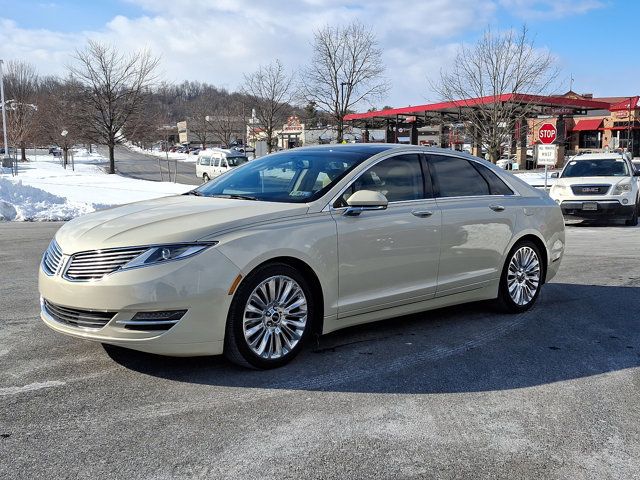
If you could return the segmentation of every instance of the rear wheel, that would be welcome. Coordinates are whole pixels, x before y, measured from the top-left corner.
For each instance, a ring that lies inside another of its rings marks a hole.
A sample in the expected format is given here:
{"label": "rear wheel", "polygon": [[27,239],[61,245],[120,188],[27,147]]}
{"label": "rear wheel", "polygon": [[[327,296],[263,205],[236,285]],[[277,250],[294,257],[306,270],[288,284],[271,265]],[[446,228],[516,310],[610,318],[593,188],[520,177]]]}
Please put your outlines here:
{"label": "rear wheel", "polygon": [[539,249],[533,242],[523,241],[516,244],[509,253],[501,276],[497,303],[501,310],[514,313],[523,312],[532,307],[538,297],[544,276],[544,267]]}
{"label": "rear wheel", "polygon": [[290,265],[277,263],[260,267],[246,278],[234,296],[227,321],[225,340],[225,356],[234,363],[251,368],[266,369],[282,366],[292,360],[300,351],[310,331],[315,309],[314,299],[308,284],[300,273]]}
{"label": "rear wheel", "polygon": [[207,183],[210,179],[209,175],[206,173],[203,174],[203,179],[204,183]]}
{"label": "rear wheel", "polygon": [[636,203],[633,214],[630,219],[625,220],[625,225],[628,226],[637,226],[638,224],[638,210],[639,208],[638,203]]}

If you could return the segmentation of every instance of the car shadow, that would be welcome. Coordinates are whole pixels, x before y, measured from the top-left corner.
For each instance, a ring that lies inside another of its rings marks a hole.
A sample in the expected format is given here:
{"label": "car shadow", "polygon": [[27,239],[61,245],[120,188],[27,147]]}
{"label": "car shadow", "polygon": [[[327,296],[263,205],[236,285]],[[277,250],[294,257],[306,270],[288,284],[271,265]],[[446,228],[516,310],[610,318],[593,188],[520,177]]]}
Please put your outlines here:
{"label": "car shadow", "polygon": [[565,227],[575,227],[579,228],[586,227],[612,227],[635,228],[625,225],[625,219],[582,219],[580,220],[576,219],[565,222]]}
{"label": "car shadow", "polygon": [[512,315],[496,313],[488,303],[477,303],[447,308],[346,329],[321,337],[318,342],[312,341],[292,363],[281,368],[267,371],[254,371],[236,367],[221,357],[172,358],[141,353],[115,347],[104,347],[109,356],[123,366],[143,374],[180,382],[242,388],[378,393],[429,393],[490,391],[529,387],[602,374],[640,366],[640,332],[636,313],[640,308],[640,288],[552,283],[545,286],[537,305],[525,314]]}

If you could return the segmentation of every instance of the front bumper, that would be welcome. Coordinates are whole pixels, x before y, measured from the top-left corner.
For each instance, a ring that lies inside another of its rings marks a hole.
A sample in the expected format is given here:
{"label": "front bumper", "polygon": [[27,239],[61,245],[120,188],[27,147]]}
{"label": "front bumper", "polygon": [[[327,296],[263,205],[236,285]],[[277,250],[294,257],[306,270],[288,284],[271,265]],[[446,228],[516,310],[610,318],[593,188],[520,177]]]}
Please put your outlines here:
{"label": "front bumper", "polygon": [[[234,264],[213,247],[191,258],[163,264],[114,273],[96,281],[74,282],[63,279],[59,275],[49,276],[40,267],[39,272],[39,288],[42,299],[59,306],[75,309],[116,313],[103,328],[83,328],[58,321],[43,306],[40,317],[53,330],[76,337],[162,355],[185,356],[222,354],[226,320],[232,297],[228,294],[230,286],[240,272]],[[181,319],[167,330],[135,330],[125,327],[120,321],[131,320],[137,312],[187,310]]]}
{"label": "front bumper", "polygon": [[[617,200],[602,200],[583,199],[579,200],[565,200],[560,204],[564,217],[573,217],[587,219],[610,218],[627,218],[632,217],[635,205],[623,205]],[[597,210],[584,210],[584,204],[596,204]]]}

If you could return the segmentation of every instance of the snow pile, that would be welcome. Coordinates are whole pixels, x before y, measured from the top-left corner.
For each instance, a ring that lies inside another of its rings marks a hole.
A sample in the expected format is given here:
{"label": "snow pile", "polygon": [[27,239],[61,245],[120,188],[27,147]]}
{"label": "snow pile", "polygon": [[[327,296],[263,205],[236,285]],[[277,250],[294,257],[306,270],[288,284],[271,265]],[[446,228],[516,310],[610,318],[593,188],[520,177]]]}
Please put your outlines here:
{"label": "snow pile", "polygon": [[107,175],[100,166],[106,159],[95,153],[89,154],[85,149],[74,151],[75,172],[70,165],[65,170],[60,164],[60,160],[44,156],[35,161],[19,164],[19,175],[12,178],[10,169],[5,169],[0,172],[0,220],[27,221],[43,221],[66,220],[88,213],[113,206],[170,195],[184,193],[194,186],[164,182],[155,182],[135,179],[114,175]]}
{"label": "snow pile", "polygon": [[[528,172],[518,173],[512,172],[520,179],[528,183],[532,186],[539,188],[544,188],[545,178],[544,171],[534,171],[532,172]],[[550,187],[556,182],[557,178],[551,178],[551,173],[550,171],[547,180],[547,186]]]}
{"label": "snow pile", "polygon": [[14,182],[5,178],[0,178],[0,220],[19,221],[46,221],[65,220],[106,207],[105,206],[82,202],[69,202],[63,197],[55,195],[44,190],[23,184],[20,180]]}

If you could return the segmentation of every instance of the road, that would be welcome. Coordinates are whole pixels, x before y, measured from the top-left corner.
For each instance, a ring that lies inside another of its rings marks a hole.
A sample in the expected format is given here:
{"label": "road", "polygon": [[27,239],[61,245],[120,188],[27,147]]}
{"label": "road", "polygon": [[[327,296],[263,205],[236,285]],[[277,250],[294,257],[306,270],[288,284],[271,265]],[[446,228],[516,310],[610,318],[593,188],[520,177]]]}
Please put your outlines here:
{"label": "road", "polygon": [[389,320],[327,335],[284,368],[265,372],[242,370],[217,357],[186,359],[166,358],[105,347],[54,333],[39,320],[36,275],[40,256],[60,224],[14,223],[0,225],[0,478],[203,478],[360,479],[371,478],[526,478],[638,478],[640,467],[640,263],[638,259],[639,228],[583,226],[568,226],[568,248],[558,277],[544,287],[538,305],[525,315],[498,315],[486,304],[474,304]]}
{"label": "road", "polygon": [[[168,166],[166,160],[160,159],[154,156],[144,154],[130,150],[122,146],[117,146],[115,151],[116,171],[122,175],[146,180],[161,181],[160,166],[162,169],[162,180],[169,181],[168,167],[171,171],[171,180],[172,182],[177,163],[178,172],[176,180],[179,183],[198,185],[202,183],[195,175],[195,163],[170,160]],[[108,159],[109,155],[108,148],[103,146],[98,146],[97,149],[100,154]]]}

